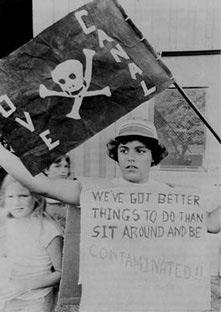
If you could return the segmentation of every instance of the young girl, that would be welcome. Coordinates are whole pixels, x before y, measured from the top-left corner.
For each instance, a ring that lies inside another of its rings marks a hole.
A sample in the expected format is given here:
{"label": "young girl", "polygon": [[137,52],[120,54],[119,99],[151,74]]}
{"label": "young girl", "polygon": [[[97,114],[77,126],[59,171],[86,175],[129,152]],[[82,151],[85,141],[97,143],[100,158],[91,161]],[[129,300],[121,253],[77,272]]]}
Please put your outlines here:
{"label": "young girl", "polygon": [[5,225],[6,231],[5,252],[8,262],[11,267],[9,280],[0,290],[0,297],[5,301],[3,312],[53,312],[53,286],[59,283],[61,276],[62,244],[62,233],[55,221],[50,218],[45,211],[45,201],[42,197],[32,193],[30,190],[8,175],[5,179],[2,185],[2,193],[4,205],[4,213],[6,216],[6,221]]}

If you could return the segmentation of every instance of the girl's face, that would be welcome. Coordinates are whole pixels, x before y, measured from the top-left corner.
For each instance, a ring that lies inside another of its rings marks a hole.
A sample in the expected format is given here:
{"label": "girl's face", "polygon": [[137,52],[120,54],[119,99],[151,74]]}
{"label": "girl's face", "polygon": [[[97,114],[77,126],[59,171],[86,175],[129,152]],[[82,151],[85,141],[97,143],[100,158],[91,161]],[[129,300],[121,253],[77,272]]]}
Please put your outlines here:
{"label": "girl's face", "polygon": [[137,183],[143,183],[148,181],[151,166],[152,158],[152,152],[141,142],[136,140],[123,144],[118,145],[118,161],[122,176],[126,180],[130,182]]}
{"label": "girl's face", "polygon": [[63,158],[57,163],[52,163],[49,168],[49,169],[45,171],[48,177],[48,178],[53,179],[60,178],[67,179],[70,173],[70,166],[68,162],[65,158]]}
{"label": "girl's face", "polygon": [[35,207],[35,203],[36,203],[35,199],[28,189],[19,183],[18,182],[14,182],[14,183],[8,185],[6,188],[4,197],[5,207],[10,214],[15,218],[22,218],[30,216],[33,211]]}

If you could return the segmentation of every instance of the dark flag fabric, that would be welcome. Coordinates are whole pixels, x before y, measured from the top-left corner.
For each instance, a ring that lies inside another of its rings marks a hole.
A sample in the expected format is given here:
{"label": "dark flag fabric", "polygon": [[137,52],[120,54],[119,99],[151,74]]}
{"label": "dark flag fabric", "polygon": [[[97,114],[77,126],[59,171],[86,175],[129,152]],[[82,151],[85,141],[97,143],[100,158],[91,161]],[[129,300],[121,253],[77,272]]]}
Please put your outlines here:
{"label": "dark flag fabric", "polygon": [[8,56],[0,60],[0,132],[33,175],[37,174],[50,164],[56,157],[73,149],[124,115],[166,88],[174,82],[172,75],[151,46],[132,22],[116,0],[95,0],[70,13]]}

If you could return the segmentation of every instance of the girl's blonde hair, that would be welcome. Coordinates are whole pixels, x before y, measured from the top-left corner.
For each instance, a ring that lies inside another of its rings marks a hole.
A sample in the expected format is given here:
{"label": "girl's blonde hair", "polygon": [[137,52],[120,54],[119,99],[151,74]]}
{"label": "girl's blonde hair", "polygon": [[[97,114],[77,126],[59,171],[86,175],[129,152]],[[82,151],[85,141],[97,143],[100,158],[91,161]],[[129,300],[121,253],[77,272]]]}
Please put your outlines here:
{"label": "girl's blonde hair", "polygon": [[[37,217],[43,218],[45,215],[45,217],[49,217],[47,213],[46,212],[46,199],[41,196],[29,190],[31,195],[35,200],[35,205],[34,209],[32,213]],[[14,183],[17,183],[23,185],[23,184],[18,181],[8,174],[7,174],[2,183],[1,190],[1,195],[3,202],[3,206],[4,204],[4,199],[6,190],[8,186]],[[25,185],[24,187],[25,187],[28,189]],[[10,218],[10,215],[9,216]]]}
{"label": "girl's blonde hair", "polygon": [[[48,214],[46,210],[46,199],[43,197],[31,191],[24,185],[24,187],[28,189],[31,195],[35,200],[35,206],[32,215],[36,217],[40,220],[41,225],[41,229],[43,232],[44,228],[44,224],[43,219],[47,219],[51,222],[54,223],[58,230],[63,234],[63,232],[61,228],[55,218]],[[15,183],[21,184],[23,187],[23,184],[18,181],[14,178],[8,174],[7,174],[2,183],[1,188],[1,196],[3,200],[3,207],[4,205],[4,198],[7,187],[12,184]],[[13,217],[9,212],[6,218],[13,218]]]}

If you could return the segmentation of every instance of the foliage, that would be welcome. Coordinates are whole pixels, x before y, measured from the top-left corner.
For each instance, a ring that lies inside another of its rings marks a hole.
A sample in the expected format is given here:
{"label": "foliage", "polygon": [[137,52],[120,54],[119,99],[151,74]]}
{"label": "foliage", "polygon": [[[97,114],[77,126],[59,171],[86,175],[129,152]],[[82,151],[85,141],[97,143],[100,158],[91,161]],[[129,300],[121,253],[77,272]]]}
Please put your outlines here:
{"label": "foliage", "polygon": [[[173,162],[179,165],[192,165],[192,155],[199,155],[201,160],[204,147],[204,126],[202,121],[189,105],[179,92],[175,89],[167,89],[155,98],[155,122],[159,136],[171,154],[170,159],[165,160],[165,164]],[[205,111],[205,99],[206,95],[205,88],[193,88],[185,90],[185,91],[194,104],[200,111],[203,115]]]}

